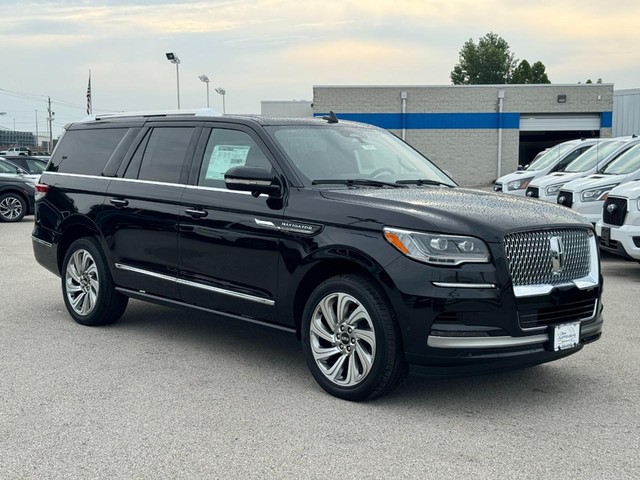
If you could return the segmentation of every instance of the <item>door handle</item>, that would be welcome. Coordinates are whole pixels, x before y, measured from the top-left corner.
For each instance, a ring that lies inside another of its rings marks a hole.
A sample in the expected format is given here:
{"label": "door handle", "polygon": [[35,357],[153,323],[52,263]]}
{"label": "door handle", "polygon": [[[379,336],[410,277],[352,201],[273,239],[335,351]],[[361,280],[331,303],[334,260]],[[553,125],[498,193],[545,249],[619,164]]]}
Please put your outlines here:
{"label": "door handle", "polygon": [[117,208],[124,207],[128,206],[129,203],[128,200],[122,199],[112,198],[111,200],[110,198],[110,203],[117,207]]}
{"label": "door handle", "polygon": [[193,208],[185,208],[185,213],[189,216],[193,218],[202,218],[207,217],[208,213],[207,211]]}

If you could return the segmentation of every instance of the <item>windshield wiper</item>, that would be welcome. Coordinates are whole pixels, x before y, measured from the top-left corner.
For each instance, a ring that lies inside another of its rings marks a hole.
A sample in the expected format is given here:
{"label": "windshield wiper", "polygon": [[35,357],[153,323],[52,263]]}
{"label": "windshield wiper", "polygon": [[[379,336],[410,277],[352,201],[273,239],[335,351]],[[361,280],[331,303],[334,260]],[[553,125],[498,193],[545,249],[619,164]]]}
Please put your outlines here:
{"label": "windshield wiper", "polygon": [[311,185],[317,185],[336,184],[350,186],[373,186],[382,187],[405,188],[405,185],[399,185],[396,183],[382,181],[370,179],[321,179],[317,180],[313,180]]}
{"label": "windshield wiper", "polygon": [[400,180],[396,181],[396,184],[405,185],[414,184],[418,186],[426,185],[441,186],[446,186],[451,188],[455,187],[450,184],[438,181],[429,179],[416,179],[414,180]]}

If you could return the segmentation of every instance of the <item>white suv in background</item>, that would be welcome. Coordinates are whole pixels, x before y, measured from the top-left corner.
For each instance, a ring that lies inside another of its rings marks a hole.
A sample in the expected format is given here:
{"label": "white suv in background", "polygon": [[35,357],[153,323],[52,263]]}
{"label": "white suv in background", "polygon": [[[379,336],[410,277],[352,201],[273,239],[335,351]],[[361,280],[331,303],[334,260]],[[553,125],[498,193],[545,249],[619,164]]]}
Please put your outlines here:
{"label": "white suv in background", "polygon": [[622,154],[604,168],[600,173],[569,182],[562,187],[558,194],[557,203],[570,207],[588,218],[594,225],[601,218],[603,205],[610,191],[615,187],[624,183],[640,179],[640,144],[637,144]]}
{"label": "white suv in background", "polygon": [[633,135],[633,136],[603,139],[568,165],[564,171],[554,172],[532,180],[526,190],[526,196],[556,203],[559,191],[563,185],[571,181],[591,175],[600,171],[624,152],[633,146],[640,143],[640,137]]}
{"label": "white suv in background", "polygon": [[497,192],[501,191],[505,193],[513,195],[524,196],[529,183],[535,178],[546,175],[552,172],[562,171],[573,161],[583,153],[598,142],[601,139],[579,139],[565,142],[559,144],[550,149],[530,164],[526,170],[520,170],[503,176],[496,180],[493,190]]}
{"label": "white suv in background", "polygon": [[640,181],[635,181],[618,186],[611,190],[604,204],[602,219],[597,222],[596,229],[597,233],[600,238],[600,248],[624,256],[630,257],[640,261]]}

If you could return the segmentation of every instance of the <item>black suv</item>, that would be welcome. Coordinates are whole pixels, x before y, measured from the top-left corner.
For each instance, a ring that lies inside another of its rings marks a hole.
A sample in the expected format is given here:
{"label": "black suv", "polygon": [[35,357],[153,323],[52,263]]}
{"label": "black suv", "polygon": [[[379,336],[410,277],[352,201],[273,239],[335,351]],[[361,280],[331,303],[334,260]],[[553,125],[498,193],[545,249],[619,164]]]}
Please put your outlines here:
{"label": "black suv", "polygon": [[444,172],[398,138],[380,128],[338,120],[334,115],[313,119],[282,119],[253,116],[218,116],[208,110],[178,114],[137,114],[99,117],[68,126],[37,188],[33,248],[38,262],[62,278],[63,299],[71,316],[82,325],[104,325],[120,319],[130,298],[205,311],[298,334],[310,371],[326,392],[355,401],[382,395],[398,384],[409,370],[430,375],[483,373],[534,365],[571,355],[601,335],[601,273],[593,227],[573,211],[548,203],[459,188]]}

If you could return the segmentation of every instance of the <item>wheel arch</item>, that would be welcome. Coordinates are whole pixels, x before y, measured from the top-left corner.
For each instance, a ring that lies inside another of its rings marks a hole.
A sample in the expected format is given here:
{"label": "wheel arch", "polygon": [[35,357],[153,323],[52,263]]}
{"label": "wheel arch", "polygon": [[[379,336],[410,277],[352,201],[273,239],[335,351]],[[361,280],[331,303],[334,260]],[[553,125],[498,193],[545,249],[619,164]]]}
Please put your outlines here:
{"label": "wheel arch", "polygon": [[108,261],[110,271],[112,269],[108,247],[106,241],[101,233],[99,228],[92,220],[85,216],[79,215],[72,215],[63,221],[60,226],[60,238],[58,242],[57,257],[58,272],[62,273],[62,267],[66,253],[73,242],[84,237],[93,237],[98,241]]}
{"label": "wheel arch", "polygon": [[314,289],[324,281],[335,276],[347,274],[357,274],[367,278],[378,287],[394,313],[397,299],[393,298],[394,285],[392,279],[378,263],[366,254],[355,250],[340,249],[339,251],[327,252],[316,252],[313,265],[308,268],[297,283],[297,287],[290,302],[291,312],[295,325],[297,338],[300,338],[300,331],[303,312],[307,301]]}

